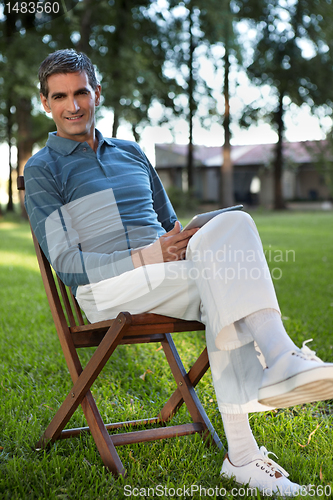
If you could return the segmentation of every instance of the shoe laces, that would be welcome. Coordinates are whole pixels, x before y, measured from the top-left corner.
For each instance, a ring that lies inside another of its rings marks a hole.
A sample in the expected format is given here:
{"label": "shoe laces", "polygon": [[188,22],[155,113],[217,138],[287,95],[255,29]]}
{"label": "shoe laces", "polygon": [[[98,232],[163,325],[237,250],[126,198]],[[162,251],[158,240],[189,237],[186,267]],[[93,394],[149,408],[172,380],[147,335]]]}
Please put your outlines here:
{"label": "shoe laces", "polygon": [[313,341],[313,339],[309,339],[305,341],[304,341],[302,345],[302,347],[299,352],[295,352],[295,355],[299,355],[308,360],[314,360],[318,362],[322,363],[322,360],[318,357],[316,355],[316,351],[311,350],[306,344]]}
{"label": "shoe laces", "polygon": [[272,472],[272,478],[274,474],[275,476],[275,472],[278,472],[288,478],[289,474],[289,473],[273,460],[269,457],[269,455],[273,455],[278,459],[277,455],[272,452],[269,451],[263,446],[259,448],[262,456],[259,460],[263,461],[268,468],[270,470],[266,472]]}

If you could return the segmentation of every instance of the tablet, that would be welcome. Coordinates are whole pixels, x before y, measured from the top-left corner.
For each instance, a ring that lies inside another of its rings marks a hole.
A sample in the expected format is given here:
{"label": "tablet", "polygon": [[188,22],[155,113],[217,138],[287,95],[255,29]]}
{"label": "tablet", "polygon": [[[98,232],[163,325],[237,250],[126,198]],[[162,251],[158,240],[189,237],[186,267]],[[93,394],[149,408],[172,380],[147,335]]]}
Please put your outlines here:
{"label": "tablet", "polygon": [[200,214],[197,215],[193,217],[190,221],[182,230],[183,231],[189,229],[195,228],[199,228],[201,227],[213,218],[218,215],[225,212],[233,211],[237,210],[241,210],[243,209],[243,205],[236,205],[234,206],[233,206],[217,210]]}

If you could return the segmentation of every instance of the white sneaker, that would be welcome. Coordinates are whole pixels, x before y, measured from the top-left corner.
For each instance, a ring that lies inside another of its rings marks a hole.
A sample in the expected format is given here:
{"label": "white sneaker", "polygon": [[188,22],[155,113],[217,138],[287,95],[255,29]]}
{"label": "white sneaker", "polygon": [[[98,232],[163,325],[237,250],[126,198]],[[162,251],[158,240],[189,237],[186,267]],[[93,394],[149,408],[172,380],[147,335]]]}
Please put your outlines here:
{"label": "white sneaker", "polygon": [[316,401],[320,401],[328,399],[333,399],[333,363],[325,363],[315,355],[316,353],[308,348],[305,344],[313,339],[303,342],[302,348],[296,351],[289,351],[284,354],[270,367],[264,370],[262,385],[259,391],[258,398],[259,402],[265,405],[273,407],[282,408]]}
{"label": "white sneaker", "polygon": [[224,460],[221,471],[221,475],[229,478],[233,478],[238,484],[246,485],[250,488],[258,488],[259,491],[267,495],[289,496],[294,497],[299,493],[304,490],[304,487],[292,482],[288,479],[289,474],[275,462],[268,457],[269,453],[265,447],[261,447],[257,458],[246,465],[238,467],[233,465],[230,461],[227,454]]}

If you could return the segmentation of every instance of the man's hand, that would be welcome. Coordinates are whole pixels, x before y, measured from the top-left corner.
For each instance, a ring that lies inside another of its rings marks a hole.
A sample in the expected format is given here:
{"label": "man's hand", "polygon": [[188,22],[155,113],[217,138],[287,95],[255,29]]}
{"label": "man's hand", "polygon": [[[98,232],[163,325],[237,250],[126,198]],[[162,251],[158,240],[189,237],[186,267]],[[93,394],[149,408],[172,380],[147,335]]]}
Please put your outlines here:
{"label": "man's hand", "polygon": [[146,265],[164,262],[177,261],[185,258],[186,249],[190,238],[198,231],[198,228],[190,229],[185,231],[181,231],[181,226],[178,220],[176,222],[174,228],[160,237],[159,239],[149,246],[139,249],[132,250],[132,259],[135,268]]}

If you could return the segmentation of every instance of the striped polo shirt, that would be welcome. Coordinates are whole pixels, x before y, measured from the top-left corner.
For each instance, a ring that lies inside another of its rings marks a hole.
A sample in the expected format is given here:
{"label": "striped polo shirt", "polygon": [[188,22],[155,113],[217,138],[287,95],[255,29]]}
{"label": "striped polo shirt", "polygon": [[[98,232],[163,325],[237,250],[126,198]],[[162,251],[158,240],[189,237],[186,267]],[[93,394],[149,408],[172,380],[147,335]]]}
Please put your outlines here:
{"label": "striped polo shirt", "polygon": [[133,269],[130,249],[149,245],[167,231],[172,229],[177,218],[159,178],[156,172],[138,145],[130,141],[104,138],[100,132],[95,130],[99,145],[95,153],[86,142],[82,143],[63,138],[51,132],[45,147],[28,160],[24,170],[25,186],[25,206],[34,232],[44,253],[54,269],[65,284],[72,287],[74,294],[79,285],[98,282]]}

